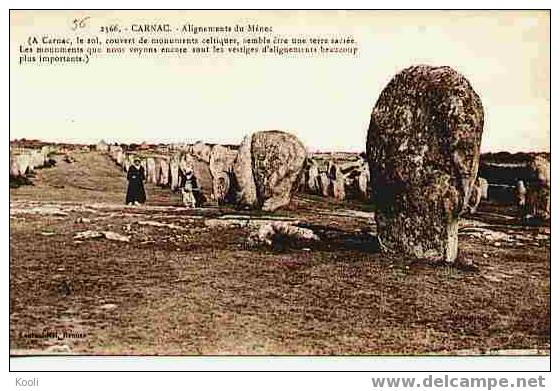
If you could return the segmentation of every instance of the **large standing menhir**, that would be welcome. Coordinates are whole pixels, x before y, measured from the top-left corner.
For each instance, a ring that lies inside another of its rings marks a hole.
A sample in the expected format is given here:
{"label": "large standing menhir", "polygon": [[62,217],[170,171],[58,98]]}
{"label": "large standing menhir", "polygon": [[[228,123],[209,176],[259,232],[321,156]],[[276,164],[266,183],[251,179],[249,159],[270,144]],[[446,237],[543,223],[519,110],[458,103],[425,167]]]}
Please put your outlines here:
{"label": "large standing menhir", "polygon": [[233,173],[235,178],[236,196],[236,201],[239,205],[268,211],[273,211],[288,204],[297,187],[306,157],[306,151],[304,146],[298,138],[292,134],[280,131],[261,131],[245,137],[238,150],[237,156],[233,165]]}
{"label": "large standing menhir", "polygon": [[450,67],[435,67],[422,65],[407,68],[395,76],[382,92],[373,110],[367,138],[367,151],[370,167],[372,198],[374,203],[379,241],[385,251],[396,252],[419,258],[452,262],[456,259],[458,243],[458,218],[468,205],[470,194],[477,176],[480,147],[484,118],[483,107],[479,97],[465,78]]}

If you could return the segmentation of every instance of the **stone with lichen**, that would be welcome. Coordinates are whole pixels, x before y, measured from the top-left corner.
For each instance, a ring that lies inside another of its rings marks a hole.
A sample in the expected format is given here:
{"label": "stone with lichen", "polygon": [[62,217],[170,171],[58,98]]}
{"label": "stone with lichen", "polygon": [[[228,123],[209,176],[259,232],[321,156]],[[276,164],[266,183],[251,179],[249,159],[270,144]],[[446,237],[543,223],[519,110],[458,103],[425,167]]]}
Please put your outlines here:
{"label": "stone with lichen", "polygon": [[268,211],[273,211],[288,204],[297,187],[306,157],[306,150],[302,143],[292,134],[280,131],[262,131],[245,138],[240,146],[233,169],[237,190],[237,201],[240,205]]}
{"label": "stone with lichen", "polygon": [[422,65],[409,67],[396,75],[383,90],[373,110],[367,137],[367,150],[372,186],[372,200],[376,213],[378,237],[383,250],[420,258],[450,262],[456,261],[458,247],[458,219],[468,206],[468,202],[477,175],[484,116],[481,100],[466,78],[448,66],[440,67]]}
{"label": "stone with lichen", "polygon": [[232,172],[235,159],[237,155],[237,151],[221,145],[215,145],[212,149],[210,156],[209,167],[212,175],[213,187],[213,193],[217,202],[221,203],[225,201],[231,187],[230,175]]}
{"label": "stone with lichen", "polygon": [[526,192],[526,206],[527,214],[536,219],[545,221],[550,219],[551,201],[551,196],[550,161],[544,156],[537,155],[529,162],[528,167],[532,173],[532,180],[528,181]]}

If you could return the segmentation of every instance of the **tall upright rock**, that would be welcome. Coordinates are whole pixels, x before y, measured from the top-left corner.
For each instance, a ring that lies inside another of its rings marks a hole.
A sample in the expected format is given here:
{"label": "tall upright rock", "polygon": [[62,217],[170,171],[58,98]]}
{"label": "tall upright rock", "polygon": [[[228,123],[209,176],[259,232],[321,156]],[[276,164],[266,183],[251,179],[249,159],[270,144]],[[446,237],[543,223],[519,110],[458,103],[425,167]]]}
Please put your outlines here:
{"label": "tall upright rock", "polygon": [[124,158],[124,153],[122,149],[122,148],[115,151],[115,161],[117,165],[122,166],[122,165]]}
{"label": "tall upright rock", "polygon": [[191,149],[194,156],[207,163],[211,162],[210,161],[212,146],[211,146],[200,141],[199,141],[194,144],[193,144]]}
{"label": "tall upright rock", "polygon": [[28,173],[29,165],[29,155],[24,153],[18,155],[10,153],[10,175],[13,177],[19,177],[24,176]]}
{"label": "tall upright rock", "polygon": [[456,261],[458,248],[458,219],[467,207],[477,173],[484,118],[483,106],[479,97],[465,78],[450,67],[437,67],[421,65],[407,68],[396,75],[383,90],[372,112],[367,138],[367,152],[370,168],[372,195],[376,216],[378,236],[382,250],[430,260]]}
{"label": "tall upright rock", "polygon": [[169,173],[168,175],[170,188],[175,191],[179,186],[179,167],[180,159],[178,155],[172,155],[169,161]]}
{"label": "tall upright rock", "polygon": [[345,178],[341,171],[340,166],[331,161],[328,165],[328,175],[330,180],[329,189],[329,194],[333,196],[336,200],[340,201],[344,200],[346,195],[345,190]]}
{"label": "tall upright rock", "polygon": [[318,182],[319,194],[324,197],[329,197],[329,193],[330,181],[329,177],[327,173],[323,171],[324,172],[320,172],[318,178]]}
{"label": "tall upright rock", "polygon": [[479,182],[481,190],[481,199],[486,200],[488,199],[488,190],[489,186],[488,182],[485,178],[479,177],[478,177],[477,181]]}
{"label": "tall upright rock", "polygon": [[294,135],[280,131],[263,131],[254,133],[251,137],[246,137],[240,146],[233,169],[237,191],[237,202],[241,205],[258,208],[267,211],[273,211],[288,204],[297,187],[306,157],[306,151],[304,146]]}
{"label": "tall upright rock", "polygon": [[305,179],[307,191],[311,193],[311,194],[315,194],[319,193],[319,168],[317,163],[312,159],[307,159],[308,166],[305,172]]}
{"label": "tall upright rock", "polygon": [[109,148],[108,144],[102,139],[96,145],[96,150],[102,152],[107,152]]}
{"label": "tall upright rock", "polygon": [[477,178],[472,186],[471,193],[468,204],[468,210],[466,210],[472,214],[476,212],[481,201],[483,193],[483,182],[481,178]]}
{"label": "tall upright rock", "polygon": [[369,170],[367,166],[363,168],[362,168],[359,175],[357,177],[356,182],[358,193],[360,198],[365,201],[369,199],[369,185],[370,179]]}
{"label": "tall upright rock", "polygon": [[234,163],[233,172],[235,180],[236,192],[236,201],[240,206],[252,208],[256,206],[257,202],[257,198],[256,187],[253,175],[252,162],[252,136],[247,135],[243,140],[239,147],[237,156]]}
{"label": "tall upright rock", "polygon": [[122,168],[124,172],[128,172],[129,169],[132,164],[133,157],[131,154],[127,153],[126,153],[123,160]]}
{"label": "tall upright rock", "polygon": [[[195,194],[197,198],[197,205],[216,205],[217,201],[213,192],[213,178],[211,173],[210,166],[206,161],[199,158],[199,156],[187,154],[184,158],[188,158],[190,166],[195,177],[198,190]],[[182,170],[183,175],[186,173]]]}
{"label": "tall upright rock", "polygon": [[146,160],[146,181],[149,183],[157,183],[156,169],[156,165],[155,160],[153,157],[147,157]]}
{"label": "tall upright rock", "polygon": [[532,180],[528,182],[526,193],[526,214],[533,218],[540,220],[549,220],[551,211],[551,193],[550,162],[546,157],[537,155],[530,160],[528,167],[532,172]]}
{"label": "tall upright rock", "polygon": [[212,175],[213,187],[213,194],[217,202],[221,203],[225,202],[230,190],[231,183],[230,176],[232,172],[235,159],[237,155],[237,151],[221,145],[215,145],[212,149],[210,156],[209,167]]}
{"label": "tall upright rock", "polygon": [[159,172],[158,177],[158,184],[162,186],[167,186],[169,183],[169,164],[166,158],[162,157],[156,159],[156,168]]}

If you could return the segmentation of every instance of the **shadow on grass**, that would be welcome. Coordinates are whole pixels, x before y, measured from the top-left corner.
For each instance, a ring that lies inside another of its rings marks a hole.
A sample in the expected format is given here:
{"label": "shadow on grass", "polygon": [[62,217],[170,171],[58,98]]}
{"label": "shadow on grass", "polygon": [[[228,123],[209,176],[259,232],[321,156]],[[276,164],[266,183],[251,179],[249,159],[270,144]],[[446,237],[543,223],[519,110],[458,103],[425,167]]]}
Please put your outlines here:
{"label": "shadow on grass", "polygon": [[10,176],[9,183],[9,187],[12,188],[18,188],[22,186],[34,186],[33,182],[28,178],[24,176],[14,177]]}
{"label": "shadow on grass", "polygon": [[380,246],[376,236],[370,232],[351,232],[336,228],[315,224],[301,223],[296,226],[303,228],[310,229],[321,239],[317,241],[301,240],[277,235],[273,239],[272,250],[279,252],[284,252],[296,249],[307,249],[310,251],[335,251],[339,252],[350,251],[354,251],[372,254],[380,253]]}
{"label": "shadow on grass", "polygon": [[461,273],[478,273],[479,269],[470,258],[460,252],[455,262],[449,263],[442,260],[437,260],[419,259],[411,257],[394,254],[387,254],[382,252],[378,238],[375,233],[368,231],[346,231],[342,229],[315,224],[301,223],[297,225],[302,228],[311,229],[321,239],[318,241],[306,241],[280,236],[273,237],[272,245],[267,249],[280,253],[289,252],[293,250],[303,250],[323,252],[354,252],[373,255],[381,255],[380,260],[393,264],[398,264],[415,269],[437,269],[454,270]]}

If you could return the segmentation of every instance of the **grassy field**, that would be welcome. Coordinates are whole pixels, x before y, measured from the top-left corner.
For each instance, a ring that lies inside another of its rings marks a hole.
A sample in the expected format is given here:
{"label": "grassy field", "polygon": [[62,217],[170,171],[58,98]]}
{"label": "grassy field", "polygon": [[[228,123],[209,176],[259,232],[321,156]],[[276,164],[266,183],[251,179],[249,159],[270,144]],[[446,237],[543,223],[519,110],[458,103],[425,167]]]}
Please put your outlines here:
{"label": "grassy field", "polygon": [[[301,226],[312,228],[322,240],[312,244],[286,243],[272,247],[247,247],[248,227],[220,227],[209,223],[221,216],[241,213],[229,208],[187,209],[180,207],[180,195],[147,184],[148,204],[141,207],[124,207],[126,180],[121,170],[106,156],[95,153],[75,153],[76,163],[58,162],[56,167],[38,170],[33,185],[10,189],[10,346],[12,354],[40,353],[119,354],[267,354],[339,355],[491,353],[500,350],[547,353],[550,345],[550,228],[519,226],[512,209],[485,203],[476,214],[460,222],[460,255],[476,264],[476,271],[429,265],[379,253],[375,244],[375,227],[367,205],[350,202],[341,203],[299,194],[288,208],[276,214],[297,219]],[[74,240],[74,234],[87,230],[110,231],[129,236],[128,243],[105,238]],[[30,338],[30,333],[42,333],[56,331],[60,338]],[[80,336],[63,336],[64,330]]]}

